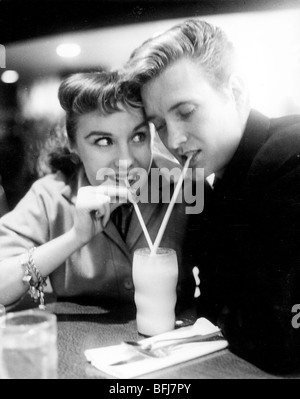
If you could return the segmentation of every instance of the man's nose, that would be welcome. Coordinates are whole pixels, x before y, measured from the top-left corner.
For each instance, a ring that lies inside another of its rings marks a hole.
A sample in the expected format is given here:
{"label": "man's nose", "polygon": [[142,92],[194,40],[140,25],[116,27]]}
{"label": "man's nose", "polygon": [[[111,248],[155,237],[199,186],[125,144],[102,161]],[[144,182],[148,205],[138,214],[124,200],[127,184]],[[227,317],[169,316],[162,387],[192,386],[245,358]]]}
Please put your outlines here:
{"label": "man's nose", "polygon": [[181,148],[187,141],[187,137],[183,131],[178,125],[169,123],[167,127],[168,131],[168,146],[170,150],[177,150]]}

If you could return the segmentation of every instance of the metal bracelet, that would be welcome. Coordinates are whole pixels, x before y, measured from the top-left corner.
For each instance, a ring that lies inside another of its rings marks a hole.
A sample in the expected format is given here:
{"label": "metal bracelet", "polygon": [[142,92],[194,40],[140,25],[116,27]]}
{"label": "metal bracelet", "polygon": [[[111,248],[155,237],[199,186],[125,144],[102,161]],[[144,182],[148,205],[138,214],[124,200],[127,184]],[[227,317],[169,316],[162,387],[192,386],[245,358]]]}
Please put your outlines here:
{"label": "metal bracelet", "polygon": [[29,250],[27,254],[21,256],[21,263],[25,270],[24,276],[22,280],[28,286],[30,295],[35,302],[40,301],[39,309],[45,310],[44,295],[44,287],[48,285],[46,282],[47,278],[43,277],[36,266],[34,260],[33,255],[36,249],[35,246]]}

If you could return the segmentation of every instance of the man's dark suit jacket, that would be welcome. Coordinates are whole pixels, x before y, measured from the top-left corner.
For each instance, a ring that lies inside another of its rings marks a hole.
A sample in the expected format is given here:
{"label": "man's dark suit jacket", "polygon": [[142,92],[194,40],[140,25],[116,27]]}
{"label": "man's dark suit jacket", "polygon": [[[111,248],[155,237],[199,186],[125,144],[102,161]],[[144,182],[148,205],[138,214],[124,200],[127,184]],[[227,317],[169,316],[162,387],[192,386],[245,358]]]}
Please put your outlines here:
{"label": "man's dark suit jacket", "polygon": [[[201,295],[199,299],[199,314],[207,317],[220,326],[234,352],[260,367],[275,372],[286,372],[300,368],[300,329],[292,327],[292,307],[296,304],[300,304],[300,116],[292,116],[275,119],[269,119],[255,111],[251,111],[243,137],[236,153],[226,170],[222,179],[206,199],[204,212],[199,217],[200,222],[197,236],[195,252],[199,255],[198,261],[201,271]],[[200,243],[204,251],[199,251]]]}

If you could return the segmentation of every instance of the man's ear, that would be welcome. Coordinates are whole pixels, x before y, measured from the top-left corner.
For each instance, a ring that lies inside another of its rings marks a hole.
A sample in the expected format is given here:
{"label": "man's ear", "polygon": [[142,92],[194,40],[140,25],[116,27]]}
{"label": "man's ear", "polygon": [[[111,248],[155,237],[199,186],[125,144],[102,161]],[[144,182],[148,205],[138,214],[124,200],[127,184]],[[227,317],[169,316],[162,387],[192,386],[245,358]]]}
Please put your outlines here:
{"label": "man's ear", "polygon": [[248,97],[248,91],[244,81],[240,75],[236,74],[232,74],[229,79],[229,87],[233,96],[237,106],[243,106],[247,103]]}

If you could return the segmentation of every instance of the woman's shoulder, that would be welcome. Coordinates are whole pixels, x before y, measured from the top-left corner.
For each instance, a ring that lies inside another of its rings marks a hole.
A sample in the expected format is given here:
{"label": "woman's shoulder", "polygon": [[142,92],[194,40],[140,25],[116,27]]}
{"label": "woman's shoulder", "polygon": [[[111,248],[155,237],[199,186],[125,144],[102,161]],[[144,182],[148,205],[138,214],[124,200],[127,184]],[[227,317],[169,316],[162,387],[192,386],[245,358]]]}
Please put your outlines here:
{"label": "woman's shoulder", "polygon": [[51,197],[59,195],[67,196],[71,196],[73,192],[75,184],[77,183],[77,174],[71,178],[67,177],[61,172],[55,172],[57,173],[49,174],[40,178],[33,183],[31,190],[32,191],[39,195],[50,195]]}
{"label": "woman's shoulder", "polygon": [[68,183],[68,179],[64,176],[64,174],[60,172],[58,172],[54,173],[48,174],[38,179],[33,183],[32,187],[36,189],[43,188],[47,188],[52,187],[57,188],[61,188],[65,187]]}

